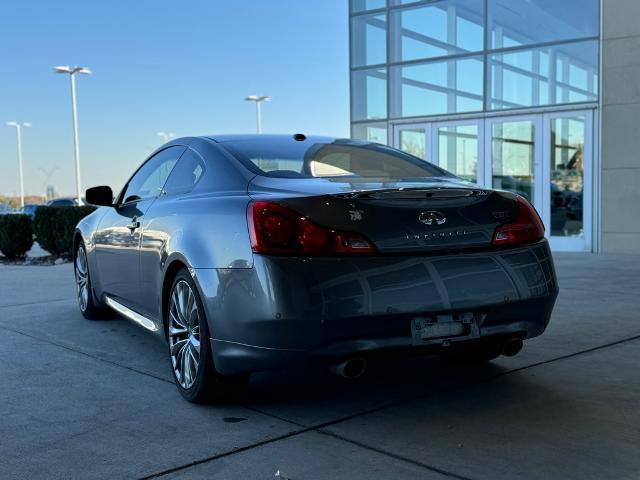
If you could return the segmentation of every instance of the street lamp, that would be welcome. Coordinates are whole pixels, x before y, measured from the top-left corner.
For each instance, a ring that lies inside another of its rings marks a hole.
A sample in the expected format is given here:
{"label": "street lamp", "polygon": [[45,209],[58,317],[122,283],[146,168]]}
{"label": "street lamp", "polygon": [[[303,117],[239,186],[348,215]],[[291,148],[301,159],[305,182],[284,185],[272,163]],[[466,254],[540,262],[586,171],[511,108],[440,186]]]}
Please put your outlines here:
{"label": "street lamp", "polygon": [[170,132],[167,133],[162,131],[161,132],[157,132],[157,136],[158,136],[162,137],[164,141],[163,143],[167,143],[170,139],[175,137],[174,133]]}
{"label": "street lamp", "polygon": [[70,78],[71,92],[72,110],[74,145],[76,180],[76,193],[78,204],[81,204],[81,188],[80,165],[80,158],[78,134],[77,117],[76,91],[75,78],[75,74],[84,74],[88,75],[92,73],[90,69],[85,67],[58,66],[54,68],[55,73],[64,74],[69,74]]}
{"label": "street lamp", "polygon": [[21,128],[29,128],[33,125],[27,122],[19,123],[14,121],[10,121],[5,124],[16,128],[17,144],[17,151],[19,167],[20,196],[20,204],[21,208],[24,207],[24,189],[23,170],[22,149],[22,145]]}
{"label": "street lamp", "polygon": [[272,97],[266,96],[252,95],[245,97],[245,101],[251,101],[255,102],[256,106],[256,117],[257,133],[261,133],[262,128],[261,127],[261,103],[266,101],[270,101]]}

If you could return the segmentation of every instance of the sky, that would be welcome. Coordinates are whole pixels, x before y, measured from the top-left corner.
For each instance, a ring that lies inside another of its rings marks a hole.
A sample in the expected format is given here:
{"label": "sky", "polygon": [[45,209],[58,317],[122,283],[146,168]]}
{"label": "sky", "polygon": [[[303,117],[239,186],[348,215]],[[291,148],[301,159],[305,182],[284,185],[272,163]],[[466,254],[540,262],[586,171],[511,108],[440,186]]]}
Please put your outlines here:
{"label": "sky", "polygon": [[25,194],[44,195],[47,177],[60,195],[74,195],[75,182],[69,77],[52,73],[55,65],[77,65],[91,67],[92,76],[77,76],[77,85],[82,188],[107,184],[118,190],[141,162],[163,142],[156,132],[173,132],[177,136],[255,132],[255,105],[242,99],[249,94],[267,94],[274,99],[263,106],[263,132],[268,133],[306,133],[337,136],[349,136],[348,21],[348,0],[138,0],[80,1],[22,0],[0,2],[0,195],[19,195],[19,183],[15,128],[4,126],[7,121],[31,122],[34,126],[23,133]]}

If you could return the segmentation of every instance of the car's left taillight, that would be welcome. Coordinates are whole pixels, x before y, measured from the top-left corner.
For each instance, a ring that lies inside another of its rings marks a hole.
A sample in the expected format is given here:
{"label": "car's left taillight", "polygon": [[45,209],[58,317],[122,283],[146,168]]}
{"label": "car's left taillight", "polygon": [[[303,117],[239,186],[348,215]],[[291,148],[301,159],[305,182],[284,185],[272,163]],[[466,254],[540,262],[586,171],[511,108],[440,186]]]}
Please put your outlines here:
{"label": "car's left taillight", "polygon": [[542,221],[533,206],[526,200],[519,196],[516,198],[518,209],[515,219],[508,223],[497,227],[494,232],[492,243],[493,246],[517,246],[536,242],[544,238],[545,229]]}
{"label": "car's left taillight", "polygon": [[357,233],[332,229],[318,224],[301,214],[276,202],[268,201],[251,201],[248,207],[247,217],[252,249],[255,253],[279,255],[302,256],[363,255],[375,253],[376,249],[371,242],[361,235]]}

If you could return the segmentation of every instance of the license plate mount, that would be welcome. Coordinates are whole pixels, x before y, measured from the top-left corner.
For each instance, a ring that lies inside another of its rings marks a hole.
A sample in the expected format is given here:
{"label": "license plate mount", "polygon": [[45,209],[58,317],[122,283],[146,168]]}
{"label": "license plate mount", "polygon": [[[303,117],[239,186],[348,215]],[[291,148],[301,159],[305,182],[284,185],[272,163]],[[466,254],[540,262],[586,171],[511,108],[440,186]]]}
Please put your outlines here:
{"label": "license plate mount", "polygon": [[414,345],[422,345],[426,343],[441,341],[448,338],[469,335],[470,331],[470,324],[459,318],[456,318],[452,315],[436,315],[432,316],[416,317],[411,320],[411,326],[412,340]]}

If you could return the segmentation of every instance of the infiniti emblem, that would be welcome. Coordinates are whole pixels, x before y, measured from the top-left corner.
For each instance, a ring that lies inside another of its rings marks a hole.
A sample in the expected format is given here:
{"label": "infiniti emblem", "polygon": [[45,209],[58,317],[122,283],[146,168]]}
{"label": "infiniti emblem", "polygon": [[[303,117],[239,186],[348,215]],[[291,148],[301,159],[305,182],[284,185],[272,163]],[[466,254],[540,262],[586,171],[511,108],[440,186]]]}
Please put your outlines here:
{"label": "infiniti emblem", "polygon": [[446,222],[446,218],[441,212],[435,211],[427,211],[420,213],[419,218],[418,216],[419,221],[427,225],[435,225],[433,224],[441,225]]}

